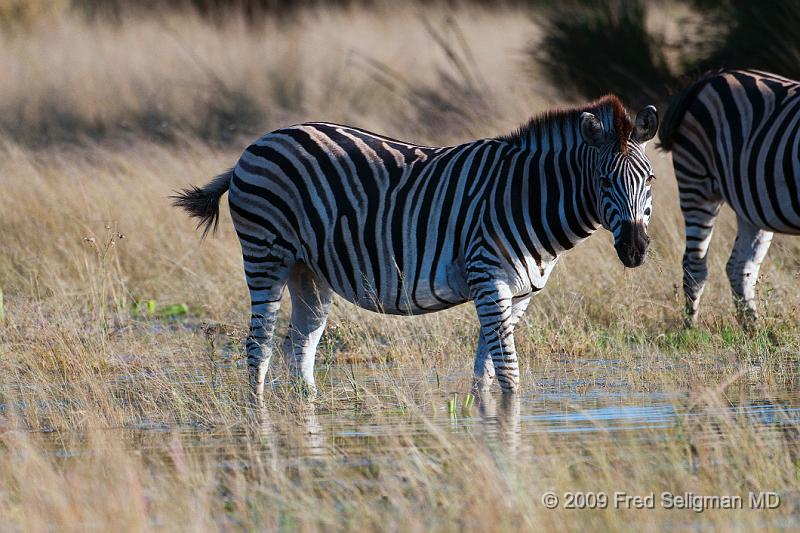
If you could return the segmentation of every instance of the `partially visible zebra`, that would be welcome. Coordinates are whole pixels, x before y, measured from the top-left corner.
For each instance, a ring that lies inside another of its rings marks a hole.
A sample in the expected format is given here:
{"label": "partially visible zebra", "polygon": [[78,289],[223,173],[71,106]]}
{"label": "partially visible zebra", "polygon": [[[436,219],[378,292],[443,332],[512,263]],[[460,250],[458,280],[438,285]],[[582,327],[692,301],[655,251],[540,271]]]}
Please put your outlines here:
{"label": "partially visible zebra", "polygon": [[766,255],[774,232],[800,235],[800,82],[764,72],[749,70],[724,70],[707,74],[674,97],[666,113],[660,132],[660,146],[673,152],[673,161],[686,229],[686,246],[683,261],[687,326],[697,321],[700,298],[707,278],[706,259],[714,223],[723,201],[728,203],[736,213],[738,232],[726,269],[734,297],[740,322],[747,325],[757,318],[755,288],[761,264]]}
{"label": "partially visible zebra", "polygon": [[281,294],[288,284],[292,302],[291,321],[284,345],[288,365],[314,392],[314,358],[334,293],[366,309],[393,314],[419,314],[445,309],[474,299],[481,327],[474,369],[476,387],[485,388],[496,374],[504,392],[517,390],[519,374],[513,331],[532,295],[543,288],[559,255],[587,237],[601,225],[613,232],[618,256],[628,268],[642,264],[648,245],[647,225],[651,216],[651,165],[644,153],[645,143],[656,134],[658,121],[654,106],[645,107],[632,123],[618,98],[607,96],[583,107],[546,113],[511,134],[448,147],[417,146],[351,127],[327,123],[307,123],[270,132],[246,149],[235,167],[203,187],[185,189],[174,200],[208,230],[218,222],[220,197],[229,189],[229,207],[241,244],[253,311],[247,347],[252,392],[261,400]]}

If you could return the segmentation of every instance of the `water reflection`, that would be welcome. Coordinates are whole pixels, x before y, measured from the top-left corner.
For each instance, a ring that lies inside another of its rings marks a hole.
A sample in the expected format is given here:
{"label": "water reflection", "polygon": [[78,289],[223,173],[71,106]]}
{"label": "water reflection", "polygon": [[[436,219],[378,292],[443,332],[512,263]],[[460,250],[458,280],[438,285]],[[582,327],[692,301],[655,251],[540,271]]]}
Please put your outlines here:
{"label": "water reflection", "polygon": [[520,395],[500,394],[499,399],[489,391],[485,390],[473,389],[484,434],[488,443],[501,443],[512,457],[519,452],[521,440],[521,400]]}
{"label": "water reflection", "polygon": [[326,438],[326,434],[325,429],[317,417],[315,404],[304,406],[300,415],[300,419],[302,426],[303,442],[306,453],[309,457],[323,458],[328,456],[331,452],[329,444]]}

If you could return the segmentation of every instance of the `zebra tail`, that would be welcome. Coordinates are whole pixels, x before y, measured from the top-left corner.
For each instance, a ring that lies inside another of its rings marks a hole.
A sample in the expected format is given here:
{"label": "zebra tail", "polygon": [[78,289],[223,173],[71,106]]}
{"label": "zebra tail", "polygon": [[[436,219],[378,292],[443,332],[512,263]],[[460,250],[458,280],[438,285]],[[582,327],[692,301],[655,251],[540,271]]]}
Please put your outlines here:
{"label": "zebra tail", "polygon": [[191,217],[199,219],[197,229],[203,228],[202,238],[205,238],[209,231],[216,231],[219,220],[219,203],[221,196],[228,191],[233,174],[233,168],[217,176],[205,186],[200,188],[193,186],[177,191],[175,195],[169,197],[173,199],[172,206],[184,209]]}
{"label": "zebra tail", "polygon": [[659,142],[656,147],[664,151],[668,151],[672,150],[676,133],[688,108],[691,104],[698,93],[712,77],[721,74],[725,70],[715,70],[707,72],[697,79],[686,88],[672,96],[670,102],[661,122],[659,130]]}

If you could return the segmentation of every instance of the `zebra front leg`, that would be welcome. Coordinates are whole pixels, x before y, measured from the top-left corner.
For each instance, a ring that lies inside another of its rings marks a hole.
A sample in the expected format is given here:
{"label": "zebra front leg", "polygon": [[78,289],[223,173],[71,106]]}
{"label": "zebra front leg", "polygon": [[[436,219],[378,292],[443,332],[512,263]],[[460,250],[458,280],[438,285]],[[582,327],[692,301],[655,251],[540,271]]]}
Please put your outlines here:
{"label": "zebra front leg", "polygon": [[510,289],[505,284],[489,284],[475,287],[473,291],[476,308],[486,349],[490,356],[499,383],[504,393],[512,393],[517,390],[519,383],[519,370],[513,335],[514,323],[513,304]]}
{"label": "zebra front leg", "polygon": [[[474,371],[472,387],[472,392],[477,396],[487,391],[491,384],[495,375],[494,365],[485,338],[482,327],[481,330],[474,365]],[[512,308],[511,327],[514,328],[524,313],[528,306],[531,298],[527,297],[512,304]]]}
{"label": "zebra front leg", "polygon": [[479,339],[474,363],[472,389],[473,393],[477,395],[488,389],[494,379],[495,373],[494,367],[483,332],[482,327],[479,335]]}
{"label": "zebra front leg", "polygon": [[294,377],[301,378],[309,397],[313,397],[316,392],[314,373],[315,353],[325,327],[333,295],[332,291],[326,283],[320,280],[305,265],[298,265],[293,269],[288,282],[292,303],[292,314],[291,323],[284,344],[284,351],[287,364]]}
{"label": "zebra front leg", "polygon": [[755,288],[761,265],[768,251],[773,236],[773,232],[762,230],[740,217],[737,217],[737,235],[731,255],[726,266],[726,270],[732,290],[737,312],[737,318],[742,326],[747,327],[753,324],[758,318],[755,296]]}
{"label": "zebra front leg", "polygon": [[683,287],[686,303],[684,320],[687,327],[695,325],[698,317],[700,298],[703,292],[708,274],[707,263],[707,254],[713,231],[713,226],[720,209],[721,202],[695,198],[690,191],[681,190],[681,206],[685,222],[686,245],[683,260]]}

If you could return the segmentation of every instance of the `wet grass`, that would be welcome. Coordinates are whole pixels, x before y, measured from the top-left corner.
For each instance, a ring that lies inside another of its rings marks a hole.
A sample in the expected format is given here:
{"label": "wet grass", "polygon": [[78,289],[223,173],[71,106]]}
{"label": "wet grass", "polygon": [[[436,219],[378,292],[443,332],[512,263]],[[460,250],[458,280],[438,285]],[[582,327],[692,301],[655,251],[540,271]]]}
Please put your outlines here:
{"label": "wet grass", "polygon": [[[97,333],[76,326],[82,313],[67,314],[30,340],[22,334],[34,325],[16,309],[3,332],[0,455],[0,475],[6,488],[0,495],[0,510],[22,529],[82,529],[99,525],[135,529],[275,528],[280,529],[531,529],[539,526],[661,529],[665,524],[696,523],[718,528],[779,528],[797,521],[797,406],[796,359],[769,363],[712,353],[713,344],[700,344],[699,353],[685,352],[683,345],[653,352],[658,342],[643,335],[638,341],[609,330],[598,330],[598,336],[615,339],[598,357],[550,352],[542,341],[529,342],[523,328],[523,391],[514,402],[498,397],[467,400],[473,328],[450,332],[448,326],[469,312],[458,310],[446,318],[425,318],[391,329],[387,339],[365,334],[363,317],[335,315],[341,342],[336,358],[382,349],[390,341],[394,355],[389,362],[354,357],[350,363],[333,361],[319,368],[320,398],[310,407],[285,379],[286,371],[279,358],[274,362],[266,410],[254,414],[246,405],[242,348],[221,332],[215,353],[196,320],[120,320],[119,329],[99,342]],[[734,494],[765,490],[781,494],[782,507],[767,511],[617,510],[548,510],[540,504],[543,492],[592,492]],[[413,338],[412,331],[423,329],[429,335]]]}

